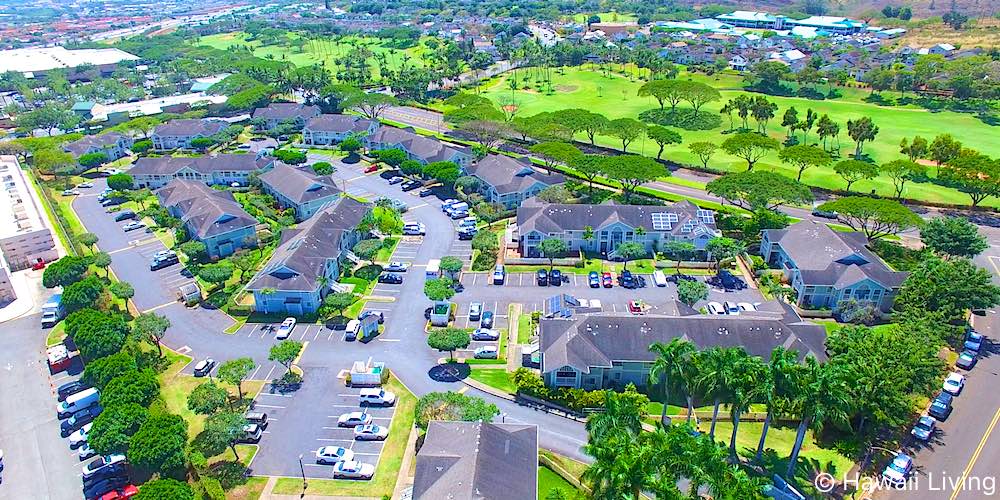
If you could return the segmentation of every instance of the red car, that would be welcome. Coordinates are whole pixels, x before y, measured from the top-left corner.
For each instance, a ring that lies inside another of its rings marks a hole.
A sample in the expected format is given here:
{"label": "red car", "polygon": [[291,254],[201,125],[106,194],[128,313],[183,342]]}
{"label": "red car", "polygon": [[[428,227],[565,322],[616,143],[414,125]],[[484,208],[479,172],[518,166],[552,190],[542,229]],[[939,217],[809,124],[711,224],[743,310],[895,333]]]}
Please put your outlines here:
{"label": "red car", "polygon": [[643,312],[642,305],[641,301],[637,300],[633,300],[628,302],[628,309],[630,313],[635,314],[640,314]]}
{"label": "red car", "polygon": [[604,272],[602,275],[602,283],[604,288],[612,288],[613,284],[612,275],[608,272]]}
{"label": "red car", "polygon": [[130,484],[111,491],[101,496],[101,500],[119,500],[128,499],[138,494],[138,488],[135,486]]}
{"label": "red car", "polygon": [[364,170],[364,173],[372,173],[378,171],[380,167],[376,164],[372,164]]}
{"label": "red car", "polygon": [[39,258],[32,266],[32,270],[40,270],[45,268],[46,264],[46,263],[43,259]]}

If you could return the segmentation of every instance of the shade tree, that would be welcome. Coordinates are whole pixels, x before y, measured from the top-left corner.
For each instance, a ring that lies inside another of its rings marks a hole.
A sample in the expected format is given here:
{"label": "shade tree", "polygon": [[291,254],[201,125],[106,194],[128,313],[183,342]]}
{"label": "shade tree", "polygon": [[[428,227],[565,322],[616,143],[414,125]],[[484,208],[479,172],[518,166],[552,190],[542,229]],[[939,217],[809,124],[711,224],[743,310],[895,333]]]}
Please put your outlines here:
{"label": "shade tree", "polygon": [[747,163],[747,171],[752,171],[756,163],[770,152],[780,148],[780,143],[775,139],[755,133],[746,132],[739,133],[727,138],[722,144],[722,149],[732,155],[744,159]]}
{"label": "shade tree", "polygon": [[874,240],[899,233],[917,226],[921,223],[921,219],[909,209],[897,201],[893,200],[855,196],[849,196],[826,202],[818,207],[822,210],[837,213],[840,221],[857,231],[863,232],[869,240]]}

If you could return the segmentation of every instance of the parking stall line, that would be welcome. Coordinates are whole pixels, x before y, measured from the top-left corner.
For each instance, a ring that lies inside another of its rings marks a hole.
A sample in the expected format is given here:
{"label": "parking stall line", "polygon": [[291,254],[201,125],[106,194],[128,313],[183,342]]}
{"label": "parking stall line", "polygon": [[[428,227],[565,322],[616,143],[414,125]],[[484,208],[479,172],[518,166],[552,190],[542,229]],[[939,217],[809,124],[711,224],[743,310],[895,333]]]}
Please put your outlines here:
{"label": "parking stall line", "polygon": [[272,374],[275,368],[275,367],[273,364],[267,375],[265,378],[265,380],[273,380],[271,377]]}
{"label": "parking stall line", "polygon": [[334,330],[331,330],[329,335],[328,336],[327,340],[332,340],[332,338],[335,332]]}
{"label": "parking stall line", "polygon": [[352,442],[353,444],[353,440],[342,439],[322,438],[316,438],[317,441],[328,442]]}
{"label": "parking stall line", "polygon": [[286,406],[274,405],[264,404],[258,403],[254,405],[257,407],[267,408],[276,409],[282,409],[286,408]]}
{"label": "parking stall line", "polygon": [[249,378],[250,380],[254,380],[256,375],[260,369],[260,366],[257,366]]}
{"label": "parking stall line", "polygon": [[319,337],[322,332],[322,328],[318,328],[316,331],[316,333],[313,340],[316,341]]}
{"label": "parking stall line", "polygon": [[262,325],[258,324],[255,324],[252,328],[247,336],[248,338],[253,336],[254,332]]}
{"label": "parking stall line", "polygon": [[309,328],[313,325],[307,325],[303,330],[303,332],[299,339],[300,341],[305,339],[309,331]]}

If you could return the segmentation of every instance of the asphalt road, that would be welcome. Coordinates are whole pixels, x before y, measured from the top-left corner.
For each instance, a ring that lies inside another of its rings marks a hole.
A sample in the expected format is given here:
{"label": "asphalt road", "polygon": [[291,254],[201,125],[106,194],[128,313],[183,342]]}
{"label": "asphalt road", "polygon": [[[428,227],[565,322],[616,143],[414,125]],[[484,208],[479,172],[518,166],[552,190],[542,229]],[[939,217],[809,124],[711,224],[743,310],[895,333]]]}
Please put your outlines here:
{"label": "asphalt road", "polygon": [[0,447],[3,451],[3,467],[0,486],[0,498],[36,498],[69,499],[81,497],[80,469],[85,462],[80,462],[75,451],[70,449],[67,440],[60,437],[60,422],[57,418],[55,387],[72,379],[67,373],[49,374],[45,351],[46,330],[40,329],[40,314],[34,314],[3,323],[0,341]]}

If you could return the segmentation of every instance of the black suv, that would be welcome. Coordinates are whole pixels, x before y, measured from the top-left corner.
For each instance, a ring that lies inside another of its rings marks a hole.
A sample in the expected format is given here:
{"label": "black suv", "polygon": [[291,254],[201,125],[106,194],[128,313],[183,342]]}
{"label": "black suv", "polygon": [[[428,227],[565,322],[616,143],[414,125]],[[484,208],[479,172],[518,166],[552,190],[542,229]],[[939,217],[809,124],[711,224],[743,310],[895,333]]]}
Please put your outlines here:
{"label": "black suv", "polygon": [[537,276],[536,281],[538,286],[548,286],[548,272],[544,269],[539,269],[537,272]]}
{"label": "black suv", "polygon": [[385,273],[380,275],[378,279],[378,283],[396,284],[400,284],[404,281],[401,275],[393,273]]}
{"label": "black suv", "polygon": [[562,282],[562,273],[557,269],[553,269],[550,273],[549,277],[549,281],[550,285],[555,286],[561,286]]}
{"label": "black suv", "polygon": [[131,210],[123,210],[115,214],[114,219],[117,222],[121,222],[125,220],[134,219],[136,216],[135,212]]}

